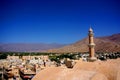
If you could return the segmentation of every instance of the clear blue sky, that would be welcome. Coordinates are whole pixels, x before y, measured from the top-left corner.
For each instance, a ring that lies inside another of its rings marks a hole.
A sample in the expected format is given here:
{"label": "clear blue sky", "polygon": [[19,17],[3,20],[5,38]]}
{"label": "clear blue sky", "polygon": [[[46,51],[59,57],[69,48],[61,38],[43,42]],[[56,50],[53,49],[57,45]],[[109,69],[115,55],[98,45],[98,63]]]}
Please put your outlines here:
{"label": "clear blue sky", "polygon": [[120,33],[120,4],[119,0],[0,0],[0,43],[49,43],[73,43],[86,37],[87,37],[89,26],[90,28],[90,24],[94,30],[95,36],[100,36],[111,35],[115,33]]}

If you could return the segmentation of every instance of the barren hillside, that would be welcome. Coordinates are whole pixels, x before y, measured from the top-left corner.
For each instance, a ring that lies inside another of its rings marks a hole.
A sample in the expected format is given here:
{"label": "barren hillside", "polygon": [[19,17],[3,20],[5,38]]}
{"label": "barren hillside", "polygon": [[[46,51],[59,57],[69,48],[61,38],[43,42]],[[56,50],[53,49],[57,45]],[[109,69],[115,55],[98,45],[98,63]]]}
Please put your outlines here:
{"label": "barren hillside", "polygon": [[[96,45],[95,48],[96,52],[120,52],[120,32],[119,34],[115,34],[111,36],[102,37],[98,37],[94,38],[94,41]],[[60,53],[65,52],[88,52],[88,37],[75,43],[67,46],[65,46],[61,48],[55,49],[51,49],[47,51],[50,52]]]}

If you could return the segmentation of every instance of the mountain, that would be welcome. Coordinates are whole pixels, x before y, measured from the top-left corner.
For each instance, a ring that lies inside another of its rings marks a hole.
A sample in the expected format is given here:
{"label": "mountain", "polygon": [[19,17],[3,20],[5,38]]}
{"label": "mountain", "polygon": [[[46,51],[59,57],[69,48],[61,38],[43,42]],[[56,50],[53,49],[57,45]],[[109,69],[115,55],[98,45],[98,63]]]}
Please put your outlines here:
{"label": "mountain", "polygon": [[[8,43],[6,44],[0,43],[0,52],[10,52],[8,51],[13,52],[44,52],[44,51],[57,53],[70,52],[88,52],[88,37],[75,43],[69,45],[63,44],[58,44],[52,43],[54,44],[37,43]],[[120,52],[120,32],[119,34],[115,34],[110,36],[98,37],[94,38],[94,41],[96,45],[95,48],[96,52]]]}
{"label": "mountain", "polygon": [[[94,38],[94,41],[96,45],[95,47],[95,51],[98,52],[120,52],[120,33],[112,35],[111,36],[99,37]],[[84,39],[70,45],[65,46],[57,49],[49,49],[48,52],[61,53],[62,53],[66,52],[64,53],[69,52],[88,52],[89,48],[88,50],[88,37]]]}
{"label": "mountain", "polygon": [[65,46],[65,44],[58,44],[54,43],[50,44],[38,43],[9,43],[5,44],[1,43],[0,46],[0,52],[43,52],[49,49],[58,48]]}

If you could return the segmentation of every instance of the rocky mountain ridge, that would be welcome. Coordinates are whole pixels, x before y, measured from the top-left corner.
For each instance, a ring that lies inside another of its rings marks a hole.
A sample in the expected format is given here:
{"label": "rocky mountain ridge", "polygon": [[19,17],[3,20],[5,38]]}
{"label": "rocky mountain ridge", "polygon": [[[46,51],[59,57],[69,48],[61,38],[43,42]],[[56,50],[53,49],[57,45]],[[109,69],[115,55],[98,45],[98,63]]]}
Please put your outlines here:
{"label": "rocky mountain ridge", "polygon": [[[96,45],[95,47],[95,51],[98,52],[120,52],[120,33],[112,35],[111,36],[99,37],[94,38],[94,41]],[[64,53],[69,52],[88,52],[89,48],[88,50],[88,37],[84,39],[70,45],[65,46],[61,48],[55,49],[49,49],[48,52],[61,53],[62,53],[66,52]]]}

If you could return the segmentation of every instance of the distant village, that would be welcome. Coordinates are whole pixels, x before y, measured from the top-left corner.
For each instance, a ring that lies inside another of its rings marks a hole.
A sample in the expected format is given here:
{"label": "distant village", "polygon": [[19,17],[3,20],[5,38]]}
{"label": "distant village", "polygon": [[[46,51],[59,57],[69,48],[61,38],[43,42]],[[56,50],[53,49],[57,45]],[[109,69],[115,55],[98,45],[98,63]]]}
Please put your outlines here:
{"label": "distant village", "polygon": [[8,54],[7,59],[3,60],[0,61],[0,66],[2,75],[1,76],[2,80],[28,80],[33,78],[35,74],[39,73],[38,72],[46,67],[49,67],[55,64],[55,63],[50,61],[48,57],[49,56],[22,56],[22,58],[21,58],[18,56],[9,56]]}
{"label": "distant village", "polygon": [[[75,65],[78,60],[87,61],[88,61],[89,54],[87,53],[74,53],[58,54],[53,53],[45,54],[45,53],[41,55],[31,56],[32,55],[20,56],[15,55],[15,52],[14,55],[10,56],[9,54],[6,59],[1,59],[0,62],[0,74],[1,80],[31,80],[37,73],[46,68],[51,67],[62,67],[71,68]],[[96,56],[98,60],[104,60],[104,61],[108,59],[115,59],[120,58],[120,54],[119,52],[117,53],[98,53]],[[23,54],[21,53],[20,53],[18,54]]]}

